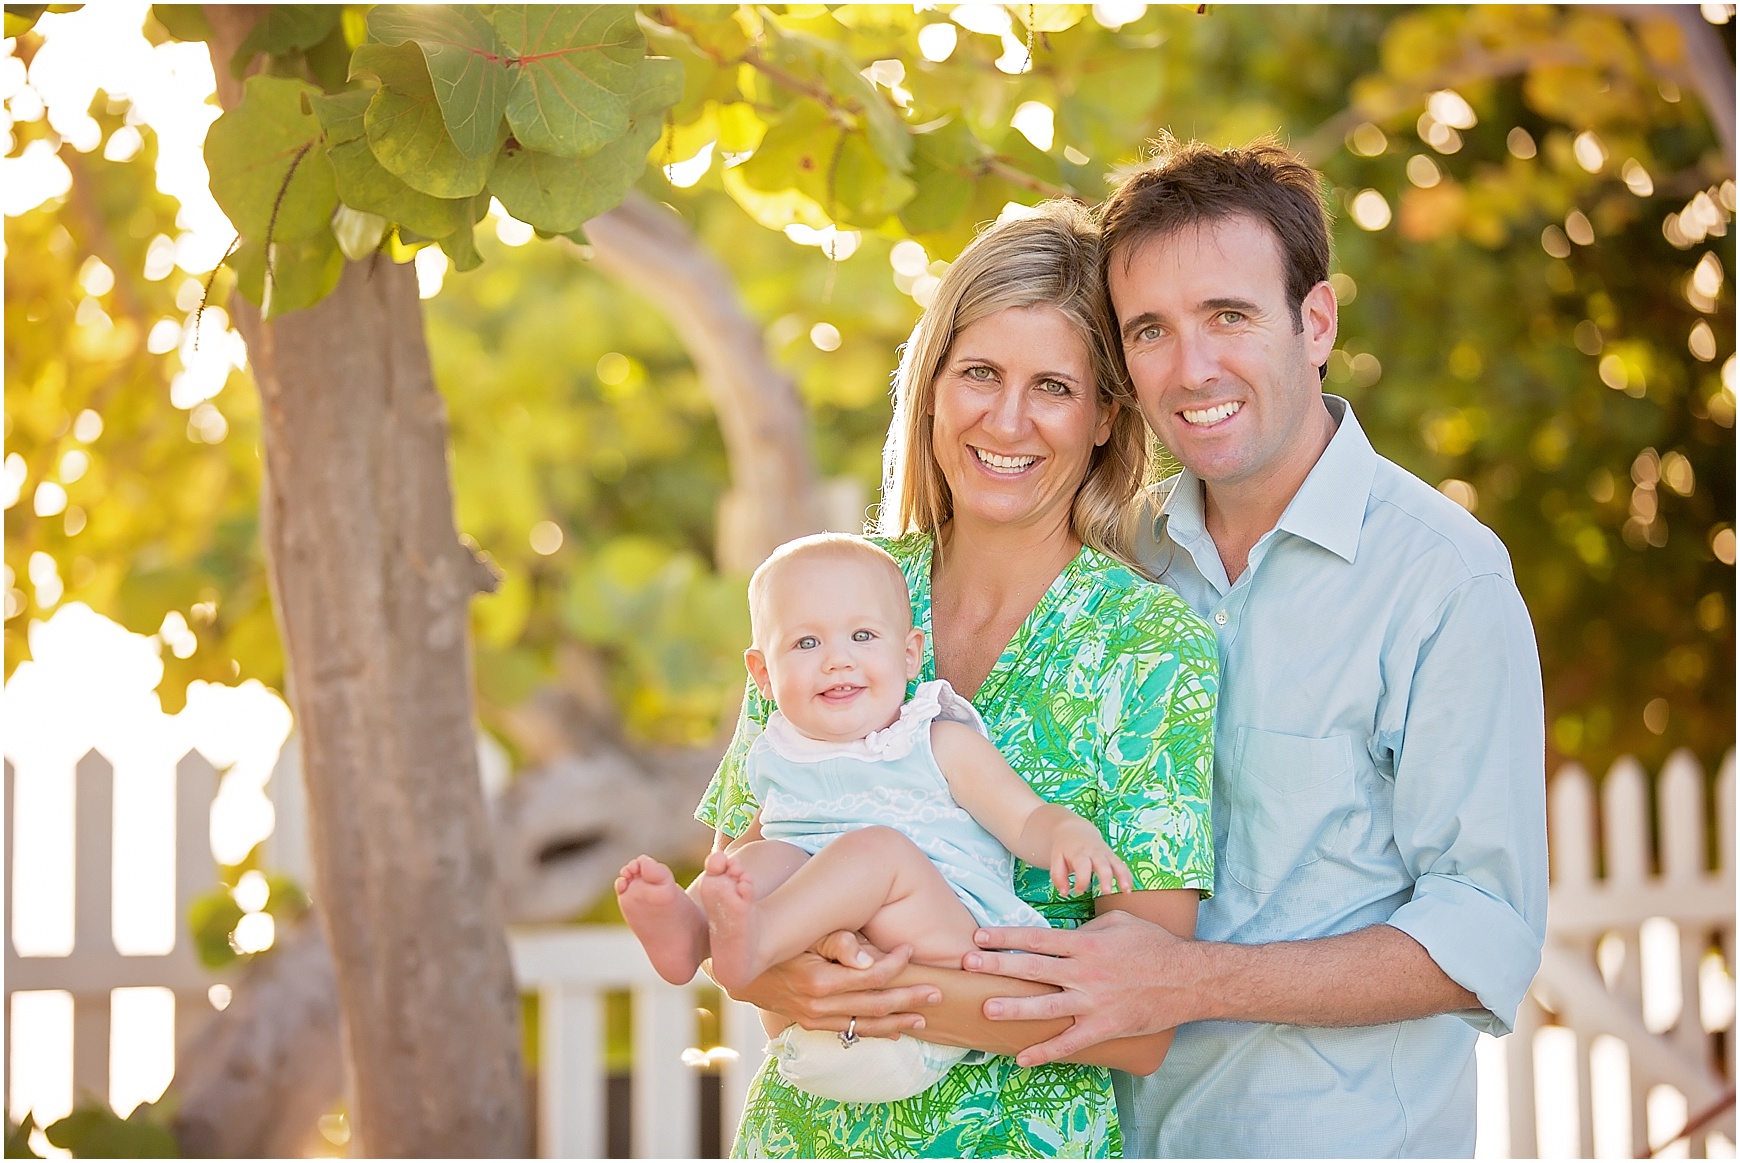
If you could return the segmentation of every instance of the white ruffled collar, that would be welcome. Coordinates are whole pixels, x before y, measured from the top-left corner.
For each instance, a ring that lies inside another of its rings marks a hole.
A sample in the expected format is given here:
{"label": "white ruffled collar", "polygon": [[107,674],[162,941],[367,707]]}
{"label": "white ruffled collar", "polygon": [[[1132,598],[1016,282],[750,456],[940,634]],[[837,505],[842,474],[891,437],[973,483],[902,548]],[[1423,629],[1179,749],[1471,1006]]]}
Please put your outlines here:
{"label": "white ruffled collar", "polygon": [[803,734],[777,710],[772,713],[764,729],[764,738],[780,758],[796,762],[816,762],[839,758],[851,758],[875,762],[899,759],[911,753],[922,732],[927,732],[932,721],[939,719],[964,723],[988,738],[988,730],[976,709],[944,679],[920,683],[912,697],[903,706],[895,722],[858,740],[840,742],[817,740]]}

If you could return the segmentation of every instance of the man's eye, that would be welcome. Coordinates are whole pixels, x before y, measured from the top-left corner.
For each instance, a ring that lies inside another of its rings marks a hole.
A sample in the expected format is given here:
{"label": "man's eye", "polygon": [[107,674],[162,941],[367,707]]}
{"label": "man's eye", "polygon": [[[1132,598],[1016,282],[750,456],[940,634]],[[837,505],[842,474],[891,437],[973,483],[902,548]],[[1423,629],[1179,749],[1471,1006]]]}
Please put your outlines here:
{"label": "man's eye", "polygon": [[861,643],[872,641],[875,636],[873,632],[867,629],[860,629],[853,632],[852,637],[852,641]]}
{"label": "man's eye", "polygon": [[819,639],[813,636],[802,636],[795,644],[798,649],[803,650],[814,649],[820,645]]}
{"label": "man's eye", "polygon": [[1218,317],[1223,324],[1230,325],[1234,325],[1243,321],[1245,317],[1243,313],[1235,310],[1228,310],[1220,313]]}
{"label": "man's eye", "polygon": [[1159,339],[1161,335],[1161,328],[1156,325],[1148,325],[1138,330],[1133,337],[1135,341],[1144,343],[1153,342]]}

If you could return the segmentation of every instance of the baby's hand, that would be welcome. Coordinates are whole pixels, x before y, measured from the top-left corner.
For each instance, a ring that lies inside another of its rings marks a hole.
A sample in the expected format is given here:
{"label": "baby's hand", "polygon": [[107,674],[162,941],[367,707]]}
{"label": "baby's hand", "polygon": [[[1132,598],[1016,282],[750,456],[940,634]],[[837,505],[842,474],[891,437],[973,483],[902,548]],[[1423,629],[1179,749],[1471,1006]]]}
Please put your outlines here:
{"label": "baby's hand", "polygon": [[1127,867],[1111,850],[1094,825],[1071,812],[1069,817],[1060,821],[1054,830],[1050,850],[1050,881],[1061,896],[1077,895],[1093,891],[1097,882],[1099,894],[1133,891],[1133,878]]}

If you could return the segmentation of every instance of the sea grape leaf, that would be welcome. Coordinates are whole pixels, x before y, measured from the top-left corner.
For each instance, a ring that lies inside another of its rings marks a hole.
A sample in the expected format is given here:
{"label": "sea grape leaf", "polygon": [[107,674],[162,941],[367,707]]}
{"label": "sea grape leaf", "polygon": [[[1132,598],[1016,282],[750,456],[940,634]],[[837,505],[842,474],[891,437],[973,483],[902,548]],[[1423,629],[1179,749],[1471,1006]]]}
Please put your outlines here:
{"label": "sea grape leaf", "polygon": [[505,62],[505,49],[495,30],[476,6],[442,5],[381,5],[371,10],[366,22],[371,39],[390,46],[414,42],[423,56],[446,130],[460,153],[471,159],[487,159],[493,155],[503,140],[502,116],[515,81]]}
{"label": "sea grape leaf", "polygon": [[506,117],[516,139],[529,149],[565,157],[587,157],[626,131],[646,46],[632,6],[623,5],[497,5],[492,16],[503,42],[519,62],[506,107]]}
{"label": "sea grape leaf", "polygon": [[512,215],[549,234],[572,234],[587,220],[616,206],[644,170],[647,154],[663,130],[659,114],[682,90],[682,66],[669,58],[646,58],[639,72],[630,104],[629,130],[587,158],[573,159],[508,147],[491,179],[491,190]]}
{"label": "sea grape leaf", "polygon": [[474,269],[481,264],[482,258],[476,248],[471,226],[468,222],[463,228],[438,239],[438,245],[451,261],[456,271],[464,272]]}
{"label": "sea grape leaf", "polygon": [[[325,129],[327,158],[333,168],[338,196],[344,207],[385,218],[431,238],[440,238],[470,223],[471,203],[469,199],[441,199],[414,189],[379,164],[366,138],[365,113],[373,97],[366,91],[351,91],[313,100],[315,111]],[[347,250],[347,257],[356,258]]]}
{"label": "sea grape leaf", "polygon": [[364,44],[353,53],[352,75],[373,74],[381,81],[363,117],[370,149],[381,165],[414,189],[438,198],[465,198],[480,192],[488,182],[493,156],[472,159],[460,151],[447,130],[421,49],[411,42],[395,46]]}
{"label": "sea grape leaf", "polygon": [[821,105],[804,99],[794,105],[783,118],[769,127],[754,155],[735,170],[748,186],[771,194],[789,188],[797,189],[817,204],[825,206],[831,199],[829,189],[835,159],[844,131]]}
{"label": "sea grape leaf", "polygon": [[864,135],[851,132],[841,140],[839,154],[834,164],[832,199],[827,208],[838,222],[864,228],[874,228],[913,196],[916,188],[910,178],[890,168]]}
{"label": "sea grape leaf", "polygon": [[[175,40],[189,42],[210,40],[212,32],[200,5],[171,5],[160,4],[152,6],[151,15]],[[8,28],[7,36],[13,35]]]}
{"label": "sea grape leaf", "polygon": [[237,275],[237,287],[247,299],[261,307],[263,317],[269,320],[317,303],[333,290],[342,274],[345,260],[331,231],[326,230],[315,236],[274,244],[272,250],[271,277],[268,283],[264,249],[257,241],[246,238],[230,261]]}
{"label": "sea grape leaf", "polygon": [[254,57],[260,52],[275,55],[297,50],[306,50],[323,41],[340,23],[342,8],[336,5],[298,5],[274,4],[269,7],[264,17],[258,21],[231,58],[230,67],[232,76],[241,78]]}
{"label": "sea grape leaf", "polygon": [[265,240],[269,225],[274,241],[299,239],[325,232],[337,200],[333,171],[318,144],[322,128],[309,103],[322,94],[314,87],[296,79],[259,75],[247,79],[241,104],[219,117],[210,130],[204,147],[212,194],[238,231],[247,239]]}
{"label": "sea grape leaf", "polygon": [[644,169],[647,153],[659,136],[663,126],[655,114],[632,118],[628,131],[587,158],[565,158],[526,149],[504,152],[492,176],[491,190],[512,216],[553,234],[566,234],[577,230],[583,222],[618,205]]}

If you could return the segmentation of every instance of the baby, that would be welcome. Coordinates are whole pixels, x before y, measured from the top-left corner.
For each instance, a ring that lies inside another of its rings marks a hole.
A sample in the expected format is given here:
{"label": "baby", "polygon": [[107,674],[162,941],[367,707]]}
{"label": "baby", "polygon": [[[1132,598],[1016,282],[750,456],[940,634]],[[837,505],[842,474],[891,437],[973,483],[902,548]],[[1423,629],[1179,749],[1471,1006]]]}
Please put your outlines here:
{"label": "baby", "polygon": [[[1132,876],[1088,820],[1040,797],[1003,761],[973,706],[942,681],[922,683],[908,702],[904,691],[921,668],[923,632],[913,627],[905,580],[891,556],[862,538],[823,533],[784,544],[755,572],[749,587],[753,640],[744,660],[759,692],[778,706],[748,754],[745,771],[762,811],[754,824],[723,851],[708,856],[703,874],[683,892],[667,867],[643,855],[625,867],[615,884],[623,915],[665,980],[686,984],[710,955],[714,980],[731,992],[837,930],[857,930],[881,948],[911,945],[915,962],[958,969],[978,926],[1045,926],[1045,920],[1013,892],[1011,854],[1049,871],[1059,893],[1130,891]],[[968,1051],[918,1044],[927,1065],[879,1102],[916,1094]],[[862,1086],[840,1095],[791,1074],[787,1080],[828,1097],[868,1101]],[[811,1039],[808,1069],[814,1075],[821,1044]]]}

